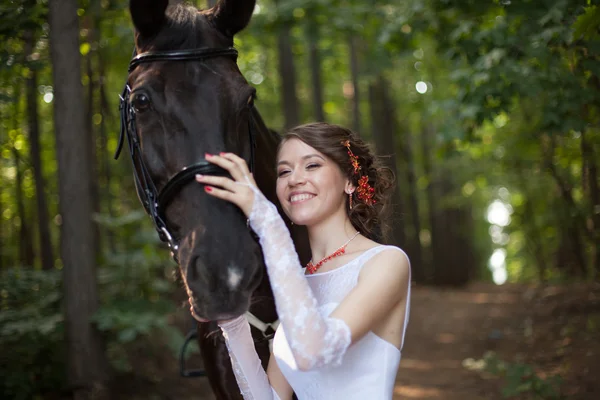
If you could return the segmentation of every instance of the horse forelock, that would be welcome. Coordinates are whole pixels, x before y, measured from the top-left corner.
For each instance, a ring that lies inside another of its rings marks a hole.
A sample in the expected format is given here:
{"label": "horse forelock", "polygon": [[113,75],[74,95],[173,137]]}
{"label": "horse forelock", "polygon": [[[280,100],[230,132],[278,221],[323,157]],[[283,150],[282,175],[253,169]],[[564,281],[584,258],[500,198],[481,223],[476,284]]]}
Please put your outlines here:
{"label": "horse forelock", "polygon": [[138,51],[160,51],[199,48],[207,46],[208,35],[208,29],[203,29],[202,22],[207,17],[194,6],[182,4],[175,4],[168,7],[166,13],[166,21],[161,31],[153,37],[149,38],[137,37],[137,41]]}

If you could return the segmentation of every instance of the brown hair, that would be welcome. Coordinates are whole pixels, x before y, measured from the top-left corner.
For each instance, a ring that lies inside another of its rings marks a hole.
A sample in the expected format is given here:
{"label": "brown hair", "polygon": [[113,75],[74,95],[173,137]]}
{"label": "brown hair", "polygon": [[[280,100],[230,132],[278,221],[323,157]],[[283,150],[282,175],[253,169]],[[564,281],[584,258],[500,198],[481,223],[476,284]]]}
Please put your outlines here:
{"label": "brown hair", "polygon": [[[321,122],[299,125],[285,133],[279,148],[288,140],[294,138],[298,139],[322,153],[335,162],[347,178],[358,188],[359,186],[358,180],[363,176],[367,176],[369,185],[374,188],[373,205],[368,205],[358,198],[356,189],[352,195],[353,206],[351,210],[348,203],[347,212],[353,226],[364,236],[377,240],[382,240],[389,227],[385,225],[384,217],[388,212],[390,194],[394,184],[394,174],[389,168],[384,166],[380,159],[372,152],[368,144],[361,140],[358,136],[350,130],[340,126]],[[344,145],[345,141],[349,141],[352,153],[358,158],[358,162],[361,168],[358,174],[354,174],[354,169],[347,149]]]}

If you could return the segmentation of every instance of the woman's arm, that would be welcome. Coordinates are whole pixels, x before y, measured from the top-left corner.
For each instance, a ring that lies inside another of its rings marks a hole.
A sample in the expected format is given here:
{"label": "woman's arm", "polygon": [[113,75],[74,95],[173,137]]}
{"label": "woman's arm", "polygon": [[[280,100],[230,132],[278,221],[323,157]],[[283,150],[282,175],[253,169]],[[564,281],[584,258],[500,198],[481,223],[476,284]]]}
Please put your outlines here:
{"label": "woman's arm", "polygon": [[294,392],[288,381],[282,373],[272,353],[271,354],[267,369],[267,374],[272,387],[278,395],[281,400],[292,400]]}
{"label": "woman's arm", "polygon": [[[396,248],[385,250],[375,256],[364,265],[360,273],[357,285],[344,299],[330,315],[333,318],[338,318],[348,323],[352,336],[352,343],[356,342],[369,332],[379,323],[384,320],[399,303],[407,298],[410,281],[410,263],[405,253]],[[403,318],[408,319],[408,314]]]}
{"label": "woman's arm", "polygon": [[222,330],[232,363],[232,368],[242,395],[245,400],[291,400],[293,392],[286,379],[280,372],[272,354],[268,366],[268,375],[264,370],[254,346],[249,324],[244,315],[231,320],[219,323]]}

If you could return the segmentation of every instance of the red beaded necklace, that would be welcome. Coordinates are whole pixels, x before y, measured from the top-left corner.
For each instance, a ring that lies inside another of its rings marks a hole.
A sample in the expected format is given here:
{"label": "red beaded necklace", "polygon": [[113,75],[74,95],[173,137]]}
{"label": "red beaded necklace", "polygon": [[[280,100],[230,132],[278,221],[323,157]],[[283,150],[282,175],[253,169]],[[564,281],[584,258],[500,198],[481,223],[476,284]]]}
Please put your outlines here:
{"label": "red beaded necklace", "polygon": [[356,232],[350,239],[339,248],[331,254],[320,260],[317,264],[313,264],[312,260],[305,266],[309,274],[313,274],[325,263],[333,258],[345,254],[346,246],[361,232]]}

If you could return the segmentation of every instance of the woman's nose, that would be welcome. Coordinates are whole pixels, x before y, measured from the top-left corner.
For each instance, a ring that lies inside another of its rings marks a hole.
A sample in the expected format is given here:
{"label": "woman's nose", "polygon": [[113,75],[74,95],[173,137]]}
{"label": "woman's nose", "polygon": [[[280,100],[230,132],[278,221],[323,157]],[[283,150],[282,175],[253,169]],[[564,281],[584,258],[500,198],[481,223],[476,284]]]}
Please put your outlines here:
{"label": "woman's nose", "polygon": [[288,183],[292,186],[295,186],[301,184],[305,182],[305,177],[303,171],[299,170],[295,170],[293,171],[292,171],[289,177]]}

